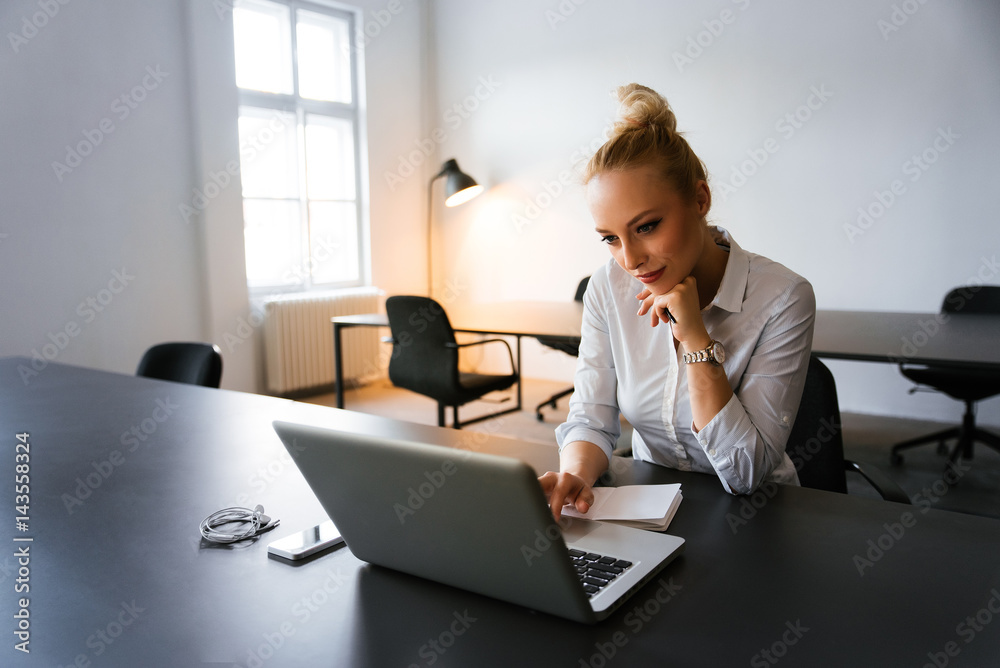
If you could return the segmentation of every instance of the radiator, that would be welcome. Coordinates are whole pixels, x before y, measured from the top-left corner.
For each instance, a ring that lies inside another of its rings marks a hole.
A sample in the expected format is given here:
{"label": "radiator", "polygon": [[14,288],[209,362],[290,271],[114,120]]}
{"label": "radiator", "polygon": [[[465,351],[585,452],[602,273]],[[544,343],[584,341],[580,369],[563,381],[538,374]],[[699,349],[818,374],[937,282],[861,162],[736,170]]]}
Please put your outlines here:
{"label": "radiator", "polygon": [[[378,312],[382,291],[368,287],[325,293],[273,297],[264,303],[264,340],[268,391],[278,395],[331,385],[336,381],[331,318],[336,316]],[[345,381],[362,382],[380,374],[379,329],[372,327],[353,327],[342,331],[343,371]]]}

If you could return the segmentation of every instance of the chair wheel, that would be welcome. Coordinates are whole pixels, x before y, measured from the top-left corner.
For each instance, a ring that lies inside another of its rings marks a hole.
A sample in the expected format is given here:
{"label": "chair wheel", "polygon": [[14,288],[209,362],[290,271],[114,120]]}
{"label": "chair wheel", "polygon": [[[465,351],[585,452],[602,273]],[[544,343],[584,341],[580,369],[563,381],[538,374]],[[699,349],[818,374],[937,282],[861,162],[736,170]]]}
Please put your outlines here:
{"label": "chair wheel", "polygon": [[537,421],[542,422],[544,422],[544,417],[540,410],[536,413],[536,417]]}
{"label": "chair wheel", "polygon": [[903,456],[897,453],[891,453],[890,457],[890,461],[893,466],[900,466],[903,462]]}
{"label": "chair wheel", "polygon": [[949,454],[948,448],[945,441],[939,442],[936,450],[938,455],[945,455]]}

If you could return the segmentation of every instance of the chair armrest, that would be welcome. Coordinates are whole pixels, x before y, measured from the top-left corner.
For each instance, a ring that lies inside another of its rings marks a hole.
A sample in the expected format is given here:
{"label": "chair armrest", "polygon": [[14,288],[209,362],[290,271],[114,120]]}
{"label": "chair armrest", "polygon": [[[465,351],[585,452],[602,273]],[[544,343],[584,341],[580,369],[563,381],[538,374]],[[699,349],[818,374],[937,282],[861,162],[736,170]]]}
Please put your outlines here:
{"label": "chair armrest", "polygon": [[910,498],[894,481],[889,478],[878,468],[870,464],[863,464],[849,460],[845,460],[845,470],[857,472],[869,482],[884,500],[891,501],[908,505],[912,505]]}
{"label": "chair armrest", "polygon": [[504,344],[506,346],[510,361],[513,375],[518,373],[514,360],[512,350],[509,344],[506,340],[499,338],[494,338],[492,339],[486,339],[462,344],[454,343],[446,343],[445,346],[449,348],[461,349],[467,347],[499,342]]}

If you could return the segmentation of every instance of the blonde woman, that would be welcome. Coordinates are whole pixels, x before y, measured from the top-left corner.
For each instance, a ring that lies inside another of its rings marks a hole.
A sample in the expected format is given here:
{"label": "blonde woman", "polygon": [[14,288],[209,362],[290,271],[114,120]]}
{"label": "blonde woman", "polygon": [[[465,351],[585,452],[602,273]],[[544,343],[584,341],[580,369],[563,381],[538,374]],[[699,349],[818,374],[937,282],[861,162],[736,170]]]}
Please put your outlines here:
{"label": "blonde woman", "polygon": [[595,222],[596,238],[608,246],[612,259],[592,276],[585,297],[581,347],[568,419],[555,430],[560,449],[560,472],[548,472],[539,478],[557,520],[565,503],[585,513],[593,502],[592,486],[607,468],[620,430],[619,414],[633,426],[633,457],[676,469],[715,473],[729,494],[750,494],[764,481],[798,485],[795,469],[784,448],[801,398],[811,348],[816,301],[810,283],[782,265],[741,248],[727,231],[706,222],[712,201],[705,168],[676,128],[676,119],[665,98],[647,87],[632,83],[617,90],[621,111],[609,139],[589,161],[584,178],[588,206]]}

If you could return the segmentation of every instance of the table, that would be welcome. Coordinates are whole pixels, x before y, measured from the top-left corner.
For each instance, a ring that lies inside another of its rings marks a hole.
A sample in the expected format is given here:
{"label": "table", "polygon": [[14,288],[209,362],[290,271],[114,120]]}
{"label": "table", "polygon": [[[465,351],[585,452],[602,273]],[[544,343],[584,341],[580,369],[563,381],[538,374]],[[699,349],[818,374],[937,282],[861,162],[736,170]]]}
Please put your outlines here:
{"label": "table", "polygon": [[[480,433],[423,426],[281,399],[184,385],[51,363],[25,385],[17,370],[28,358],[0,358],[0,430],[7,445],[0,462],[8,504],[0,554],[0,612],[5,620],[0,665],[191,666],[214,662],[227,666],[594,666],[708,666],[757,665],[860,666],[923,665],[935,657],[951,666],[993,665],[1000,650],[1000,521],[794,487],[766,487],[749,497],[728,496],[714,476],[676,471],[616,458],[611,475],[615,484],[680,482],[685,498],[669,530],[687,539],[685,553],[606,621],[592,628],[363,563],[342,547],[294,567],[266,555],[266,542],[325,520],[322,510],[270,427],[272,419],[293,420],[520,457],[540,471],[555,466],[555,448]],[[201,544],[197,525],[206,515],[227,505],[259,503],[282,523],[258,541],[227,547]],[[30,442],[30,530],[18,533],[14,525],[14,443],[19,432]],[[30,657],[14,650],[18,597],[30,597]],[[29,573],[18,576],[14,538],[31,537]],[[17,577],[29,579],[30,593],[14,593]]]}
{"label": "table", "polygon": [[[929,364],[962,368],[1000,368],[1000,316],[986,315],[881,312],[872,311],[817,310],[812,353],[823,358],[893,363]],[[575,302],[537,302],[524,301],[471,305],[447,309],[455,331],[517,336],[516,359],[520,369],[520,339],[524,336],[532,337],[543,336],[579,337],[583,305]],[[341,333],[345,328],[361,326],[389,327],[385,314],[362,314],[332,318],[335,354],[337,407],[344,408],[343,373],[341,361]],[[521,387],[519,382],[517,393],[517,408],[521,408]]]}
{"label": "table", "polygon": [[817,310],[812,354],[820,357],[861,361],[925,364],[961,368],[992,368],[1000,371],[1000,316],[987,315],[879,312],[864,311]]}
{"label": "table", "polygon": [[[521,338],[546,336],[553,337],[580,338],[583,307],[581,302],[512,301],[450,306],[446,308],[449,321],[456,332],[511,336],[516,337],[516,368],[521,371]],[[385,314],[361,314],[332,317],[334,347],[336,404],[337,408],[344,408],[344,389],[342,359],[342,330],[351,327],[389,327],[388,318]],[[522,407],[522,388],[519,374],[516,406],[510,411],[519,411]]]}

